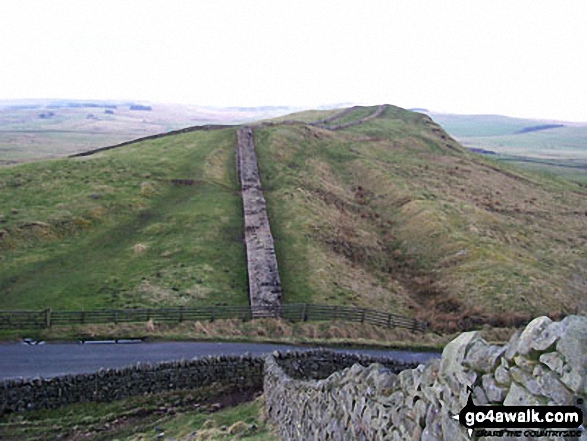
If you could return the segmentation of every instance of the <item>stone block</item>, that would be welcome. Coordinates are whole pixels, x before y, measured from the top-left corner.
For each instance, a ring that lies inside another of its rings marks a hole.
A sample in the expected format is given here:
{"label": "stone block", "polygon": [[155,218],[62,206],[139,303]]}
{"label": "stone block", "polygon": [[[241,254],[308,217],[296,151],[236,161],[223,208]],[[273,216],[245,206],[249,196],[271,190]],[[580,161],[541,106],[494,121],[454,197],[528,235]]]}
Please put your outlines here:
{"label": "stone block", "polygon": [[463,363],[466,366],[479,373],[484,373],[493,372],[495,368],[499,363],[501,357],[505,351],[505,348],[501,346],[488,345],[485,341],[481,340],[472,345],[471,349],[467,353]]}
{"label": "stone block", "polygon": [[432,359],[434,360],[428,362],[425,366],[424,370],[421,377],[421,382],[422,386],[429,386],[434,383],[438,376],[439,368],[440,364],[440,360],[436,359]]}
{"label": "stone block", "polygon": [[564,328],[564,334],[558,341],[556,345],[556,350],[563,356],[565,364],[570,368],[570,372],[564,372],[562,380],[572,391],[585,395],[587,392],[586,386],[587,368],[587,317],[583,316],[567,316],[561,323]]}
{"label": "stone block", "polygon": [[496,382],[493,374],[486,374],[482,376],[482,386],[484,390],[489,401],[493,403],[502,403],[509,389],[502,387],[498,386]]}
{"label": "stone block", "polygon": [[525,355],[531,351],[535,342],[541,338],[541,334],[553,323],[551,319],[545,316],[541,316],[531,321],[522,332],[517,343],[516,351],[518,354]]}
{"label": "stone block", "polygon": [[542,389],[544,395],[559,405],[573,405],[573,395],[569,389],[565,386],[558,375],[541,365],[537,365],[533,373],[534,377]]}
{"label": "stone block", "polygon": [[534,405],[539,405],[543,404],[541,400],[536,396],[530,393],[529,391],[519,384],[513,382],[503,403],[505,406]]}
{"label": "stone block", "polygon": [[565,326],[560,322],[553,322],[548,325],[540,334],[536,335],[534,339],[530,343],[530,347],[535,350],[541,352],[548,350],[552,346],[560,339],[563,334],[565,330]]}
{"label": "stone block", "polygon": [[509,370],[506,366],[506,364],[502,362],[502,364],[495,370],[494,377],[497,383],[498,383],[503,386],[509,386],[511,382],[511,377],[509,371]]}
{"label": "stone block", "polygon": [[504,356],[505,360],[509,361],[513,360],[514,357],[517,353],[517,348],[521,333],[520,331],[516,331],[510,338],[508,342],[505,347],[506,351],[504,352]]}
{"label": "stone block", "polygon": [[445,380],[455,376],[456,373],[464,371],[462,364],[468,349],[476,342],[482,340],[479,333],[475,331],[463,333],[445,346],[440,363],[439,374],[440,377]]}

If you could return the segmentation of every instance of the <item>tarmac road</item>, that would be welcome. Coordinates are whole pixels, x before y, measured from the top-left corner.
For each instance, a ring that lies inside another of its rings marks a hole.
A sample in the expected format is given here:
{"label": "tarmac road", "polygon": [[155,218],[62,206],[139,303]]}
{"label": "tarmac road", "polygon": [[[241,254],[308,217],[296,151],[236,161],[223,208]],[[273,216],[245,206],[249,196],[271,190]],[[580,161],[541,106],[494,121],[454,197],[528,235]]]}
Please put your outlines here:
{"label": "tarmac road", "polygon": [[[16,343],[0,343],[0,380],[10,378],[51,377],[67,374],[95,372],[102,368],[124,367],[138,363],[154,363],[214,355],[241,355],[247,353],[258,355],[269,353],[275,350],[307,350],[315,348],[268,344],[230,343],[198,342],[166,342],[150,343],[144,342],[110,343],[54,343],[38,344]],[[403,361],[412,361],[423,362],[431,358],[441,356],[438,353],[380,350],[336,349],[337,351],[362,353],[372,355],[385,356]]]}

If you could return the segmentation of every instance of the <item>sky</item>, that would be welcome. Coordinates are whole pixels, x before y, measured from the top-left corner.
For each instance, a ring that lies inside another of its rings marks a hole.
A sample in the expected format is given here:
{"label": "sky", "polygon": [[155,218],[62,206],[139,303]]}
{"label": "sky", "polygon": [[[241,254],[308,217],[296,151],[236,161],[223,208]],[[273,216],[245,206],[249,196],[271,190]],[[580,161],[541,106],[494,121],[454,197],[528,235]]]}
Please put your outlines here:
{"label": "sky", "polygon": [[0,99],[56,98],[129,100],[219,106],[258,106],[262,105],[312,107],[336,103],[373,104],[389,103],[407,108],[423,108],[443,112],[467,114],[501,114],[510,116],[587,122],[587,3],[583,0],[443,0],[363,1],[297,0],[285,2],[274,0],[211,0],[207,1],[157,0],[50,0],[0,0]]}

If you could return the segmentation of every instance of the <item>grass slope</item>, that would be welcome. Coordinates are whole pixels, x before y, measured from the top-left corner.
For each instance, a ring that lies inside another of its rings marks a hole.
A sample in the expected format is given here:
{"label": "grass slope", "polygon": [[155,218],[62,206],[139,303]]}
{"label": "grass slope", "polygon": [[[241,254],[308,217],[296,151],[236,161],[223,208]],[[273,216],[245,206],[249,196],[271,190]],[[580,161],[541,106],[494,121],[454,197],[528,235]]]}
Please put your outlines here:
{"label": "grass slope", "polygon": [[587,194],[574,184],[547,176],[532,174],[468,153],[426,116],[389,107],[381,117],[362,125],[335,132],[307,126],[283,126],[263,128],[256,131],[258,155],[284,288],[284,300],[290,302],[311,301],[379,308],[441,320],[472,314],[501,315],[513,311],[537,314],[562,309],[566,311],[585,310],[587,281],[586,260]]}
{"label": "grass slope", "polygon": [[[174,137],[155,140],[87,157],[20,165],[0,170],[0,216],[0,308],[81,308],[221,304],[247,304],[244,248],[240,239],[242,232],[242,206],[236,181],[234,151],[235,135],[233,129],[185,134]],[[190,185],[173,185],[172,179],[191,179]]]}

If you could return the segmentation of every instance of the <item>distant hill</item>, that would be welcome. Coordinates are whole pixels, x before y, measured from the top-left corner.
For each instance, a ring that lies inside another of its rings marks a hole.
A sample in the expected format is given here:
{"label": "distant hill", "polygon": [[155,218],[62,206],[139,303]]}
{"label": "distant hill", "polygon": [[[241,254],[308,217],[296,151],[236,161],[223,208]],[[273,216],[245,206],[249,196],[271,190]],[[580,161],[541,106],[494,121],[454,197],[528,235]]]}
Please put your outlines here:
{"label": "distant hill", "polygon": [[[503,324],[523,314],[587,311],[587,190],[569,181],[520,169],[468,151],[428,116],[389,105],[379,117],[335,131],[308,122],[331,118],[343,110],[309,111],[276,119],[274,124],[258,125],[254,131],[262,183],[265,191],[286,302],[312,302],[375,308],[420,317],[448,329],[468,317],[482,317],[490,324]],[[187,133],[149,140],[87,156],[18,165],[0,169],[0,308],[81,308],[183,305],[247,304],[242,208],[235,170],[235,128]],[[336,124],[351,122],[372,114],[377,107],[357,107],[345,112]]]}
{"label": "distant hill", "polygon": [[537,171],[554,173],[558,175],[587,185],[587,123],[548,121],[514,118],[497,115],[461,115],[424,112],[428,114],[452,136],[462,144],[473,151],[493,151],[496,155],[496,159],[507,161]]}
{"label": "distant hill", "polygon": [[[156,103],[140,103],[120,101],[84,100],[0,100],[0,165],[18,162],[60,157],[77,152],[85,151],[159,133],[201,124],[237,124],[276,116],[291,112],[291,108],[283,107],[216,108],[204,106],[194,106]],[[88,113],[94,116],[88,119]]]}

